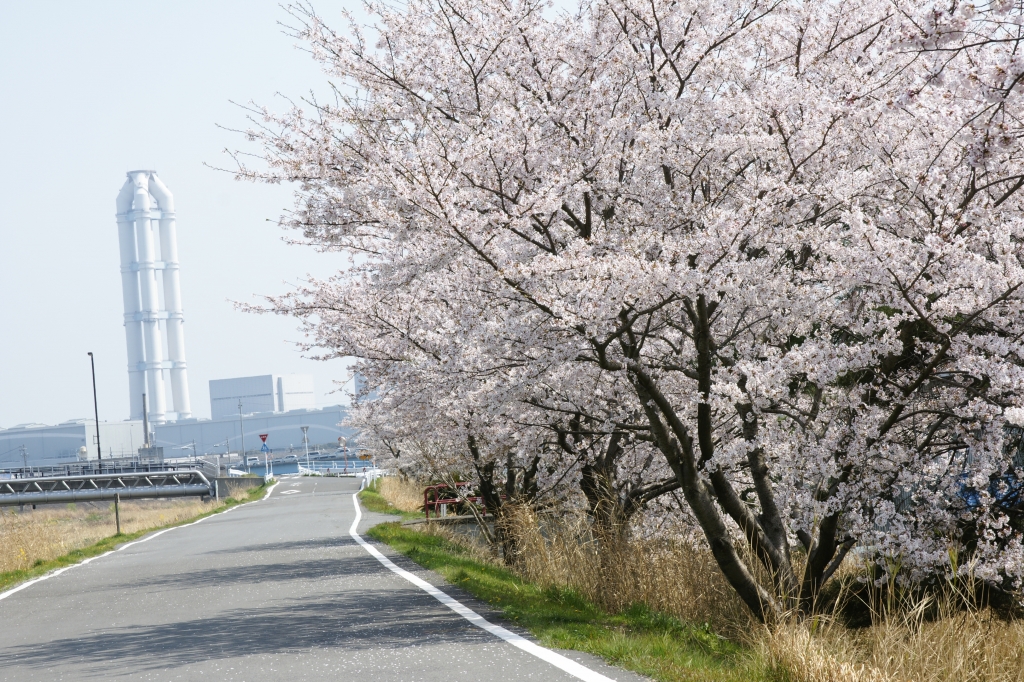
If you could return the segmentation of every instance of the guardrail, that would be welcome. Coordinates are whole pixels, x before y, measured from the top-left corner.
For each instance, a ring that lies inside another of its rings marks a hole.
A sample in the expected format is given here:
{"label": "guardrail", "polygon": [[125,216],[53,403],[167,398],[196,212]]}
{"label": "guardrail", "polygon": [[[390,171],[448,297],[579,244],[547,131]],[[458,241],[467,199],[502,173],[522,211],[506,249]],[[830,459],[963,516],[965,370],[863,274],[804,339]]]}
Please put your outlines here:
{"label": "guardrail", "polygon": [[201,471],[191,469],[180,471],[139,472],[9,479],[0,480],[0,506],[28,505],[123,499],[163,498],[211,495],[211,484]]}
{"label": "guardrail", "polygon": [[298,473],[302,475],[362,477],[370,473],[371,479],[383,474],[373,472],[383,471],[373,467],[371,463],[361,461],[357,462],[340,460],[329,462],[311,462],[308,467],[302,462],[298,462]]}

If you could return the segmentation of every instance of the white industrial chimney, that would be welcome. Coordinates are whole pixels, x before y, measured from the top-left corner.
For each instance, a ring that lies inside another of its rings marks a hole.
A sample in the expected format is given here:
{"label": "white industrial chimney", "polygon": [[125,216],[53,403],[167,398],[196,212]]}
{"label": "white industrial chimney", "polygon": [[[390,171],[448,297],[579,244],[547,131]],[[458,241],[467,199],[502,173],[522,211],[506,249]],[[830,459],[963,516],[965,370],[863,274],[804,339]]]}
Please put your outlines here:
{"label": "white industrial chimney", "polygon": [[[131,171],[117,198],[117,208],[128,363],[131,419],[142,419],[144,410],[143,393],[148,396],[148,419],[155,423],[191,417],[186,369],[173,196],[153,171]],[[166,386],[169,379],[172,410],[168,409]]]}

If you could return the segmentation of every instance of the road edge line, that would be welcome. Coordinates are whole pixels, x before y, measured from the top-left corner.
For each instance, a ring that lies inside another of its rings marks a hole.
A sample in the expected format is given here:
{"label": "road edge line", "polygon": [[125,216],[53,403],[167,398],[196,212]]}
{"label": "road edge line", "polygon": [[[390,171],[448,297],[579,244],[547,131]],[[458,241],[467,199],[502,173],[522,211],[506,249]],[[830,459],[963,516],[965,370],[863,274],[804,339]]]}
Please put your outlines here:
{"label": "road edge line", "polygon": [[391,571],[429,594],[457,614],[476,626],[529,654],[544,661],[585,682],[614,682],[612,679],[590,669],[575,661],[534,643],[515,633],[491,623],[474,611],[436,587],[407,571],[399,567],[359,535],[358,526],[362,516],[360,505],[357,497],[358,493],[354,493],[352,497],[356,515],[349,532],[353,539],[380,563]]}
{"label": "road edge line", "polygon": [[275,481],[268,489],[266,494],[263,498],[231,507],[222,511],[216,512],[194,521],[156,531],[137,540],[132,541],[119,546],[102,554],[86,558],[76,563],[55,570],[20,584],[10,589],[0,593],[0,601],[35,584],[57,576],[73,568],[81,566],[123,550],[135,545],[143,543],[170,531],[194,525],[213,517],[222,515],[240,507],[266,500],[279,482]]}

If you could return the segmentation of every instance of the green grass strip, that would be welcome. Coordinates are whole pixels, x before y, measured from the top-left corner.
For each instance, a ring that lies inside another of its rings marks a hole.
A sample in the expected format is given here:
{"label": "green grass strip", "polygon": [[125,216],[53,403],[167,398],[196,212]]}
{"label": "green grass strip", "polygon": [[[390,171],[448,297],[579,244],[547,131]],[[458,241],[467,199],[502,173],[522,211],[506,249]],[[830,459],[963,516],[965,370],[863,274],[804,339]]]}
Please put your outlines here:
{"label": "green grass strip", "polygon": [[384,523],[371,528],[366,534],[389,545],[422,566],[440,574],[448,581],[500,610],[504,617],[528,630],[545,646],[589,652],[615,664],[661,681],[744,682],[770,679],[766,669],[753,651],[717,636],[708,626],[687,624],[638,604],[619,614],[609,614],[571,590],[541,587],[518,578],[505,569],[473,558],[464,548],[438,537],[418,532],[395,523]]}
{"label": "green grass strip", "polygon": [[73,551],[50,560],[37,560],[30,568],[0,573],[0,591],[58,569],[78,563],[85,559],[99,555],[114,549],[118,546],[159,530],[184,525],[215,514],[223,512],[230,508],[259,499],[266,492],[267,484],[259,487],[250,489],[244,499],[239,500],[229,497],[224,499],[219,507],[210,511],[173,523],[128,533],[117,534],[103,539],[96,543]]}

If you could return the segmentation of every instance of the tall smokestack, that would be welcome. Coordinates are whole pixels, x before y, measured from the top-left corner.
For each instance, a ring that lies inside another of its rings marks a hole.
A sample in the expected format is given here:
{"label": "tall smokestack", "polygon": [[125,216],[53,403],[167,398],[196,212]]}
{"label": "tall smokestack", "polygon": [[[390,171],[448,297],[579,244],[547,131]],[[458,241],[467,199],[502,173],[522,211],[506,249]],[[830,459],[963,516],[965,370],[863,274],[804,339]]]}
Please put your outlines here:
{"label": "tall smokestack", "polygon": [[[117,199],[117,218],[121,256],[122,288],[124,302],[131,413],[131,419],[146,418],[156,424],[191,416],[184,348],[184,338],[173,196],[153,170],[130,171]],[[148,394],[148,411],[140,399],[143,393]],[[166,383],[171,387],[171,401],[167,400]]]}

